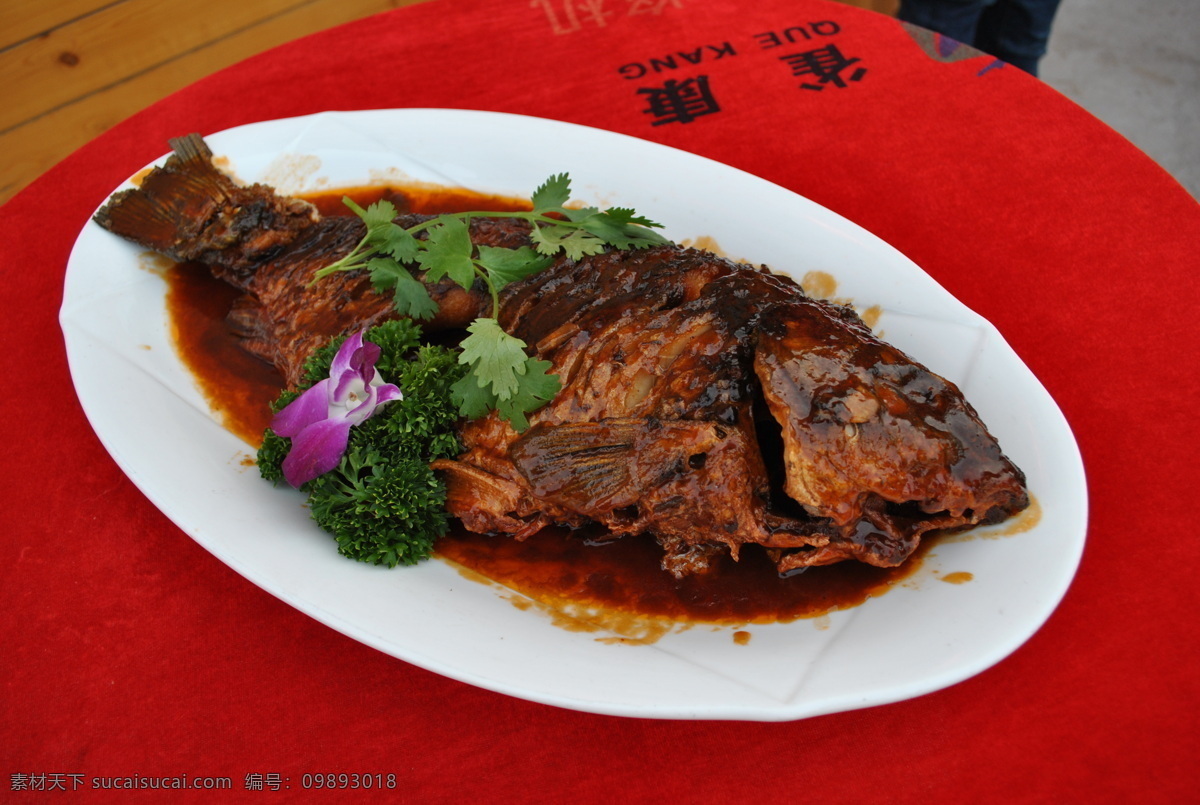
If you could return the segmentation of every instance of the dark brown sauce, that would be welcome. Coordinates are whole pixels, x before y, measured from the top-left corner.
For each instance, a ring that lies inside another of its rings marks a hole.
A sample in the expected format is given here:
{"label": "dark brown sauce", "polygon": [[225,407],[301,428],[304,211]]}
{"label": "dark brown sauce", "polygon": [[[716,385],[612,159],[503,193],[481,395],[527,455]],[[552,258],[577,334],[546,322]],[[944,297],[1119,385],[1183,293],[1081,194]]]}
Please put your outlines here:
{"label": "dark brown sauce", "polygon": [[167,306],[176,350],[190,370],[202,392],[227,429],[256,448],[271,418],[270,404],[279,394],[285,382],[275,368],[242,349],[225,321],[231,306],[241,292],[226,283],[215,280],[205,266],[182,264],[167,271]]}
{"label": "dark brown sauce", "polygon": [[[722,624],[766,623],[796,620],[854,606],[881,594],[920,567],[923,550],[899,568],[883,569],[851,561],[812,569],[782,579],[759,546],[744,546],[740,561],[725,558],[707,575],[676,579],[660,568],[661,551],[651,537],[608,539],[603,531],[589,532],[550,528],[523,542],[469,533],[457,526],[437,544],[437,554],[463,568],[519,592],[560,613],[564,601],[592,611],[597,608],[611,615],[600,619],[606,626],[633,617]],[[177,350],[228,429],[252,445],[258,445],[271,417],[270,407],[284,381],[273,367],[243,351],[225,321],[238,290],[214,279],[203,266],[179,265],[166,272],[168,309]],[[349,213],[341,199],[348,194],[361,206],[386,197],[402,212],[435,213],[481,209],[504,210],[528,208],[527,202],[448,189],[379,187],[336,191],[307,198],[326,216]]]}
{"label": "dark brown sauce", "polygon": [[853,561],[812,568],[785,578],[780,576],[759,545],[743,545],[739,562],[725,556],[710,573],[677,579],[660,569],[661,550],[650,536],[606,540],[602,529],[590,534],[549,527],[521,543],[508,537],[473,534],[459,528],[438,543],[438,554],[542,603],[566,600],[631,614],[674,621],[737,624],[791,621],[857,605],[885,591],[919,567],[923,550],[899,568],[880,568]]}
{"label": "dark brown sauce", "polygon": [[391,201],[399,213],[436,214],[482,210],[497,211],[530,210],[530,202],[520,199],[477,193],[469,190],[435,186],[408,187],[379,186],[345,189],[314,195],[302,196],[314,205],[323,216],[352,214],[343,201],[347,195],[363,208],[379,200]]}

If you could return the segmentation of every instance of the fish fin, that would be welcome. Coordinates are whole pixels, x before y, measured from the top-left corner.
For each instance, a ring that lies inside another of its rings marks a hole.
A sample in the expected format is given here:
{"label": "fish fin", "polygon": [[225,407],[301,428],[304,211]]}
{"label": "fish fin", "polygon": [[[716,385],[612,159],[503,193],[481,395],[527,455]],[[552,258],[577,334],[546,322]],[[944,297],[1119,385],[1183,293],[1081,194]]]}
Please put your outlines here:
{"label": "fish fin", "polygon": [[182,163],[197,162],[208,165],[212,164],[213,153],[199,133],[192,133],[182,137],[169,139],[168,143],[175,155]]}
{"label": "fish fin", "polygon": [[211,150],[198,133],[170,140],[174,152],[162,166],[151,169],[141,180],[139,186],[116,193],[93,217],[93,221],[107,230],[179,262],[198,261],[229,268],[242,268],[291,240],[318,217],[313,206],[301,200],[282,197],[265,185],[241,186],[215,166]]}
{"label": "fish fin", "polygon": [[138,187],[119,192],[93,216],[97,224],[114,233],[178,260],[188,260],[186,245],[200,234],[210,219],[223,206],[236,188],[230,178],[216,169],[212,162],[212,152],[200,136],[195,134],[169,141],[175,152],[162,166],[153,169],[141,179]]}
{"label": "fish fin", "polygon": [[536,497],[545,499],[587,501],[601,508],[618,508],[631,504],[631,476],[638,425],[635,421],[607,421],[544,426],[536,426],[521,437],[513,446],[510,453],[516,467],[530,484]]}
{"label": "fish fin", "polygon": [[510,454],[515,466],[530,485],[535,496],[591,516],[636,504],[651,488],[684,471],[688,457],[709,449],[719,438],[713,423],[686,421],[661,422],[652,418],[616,418],[593,422],[534,426],[512,445]]}

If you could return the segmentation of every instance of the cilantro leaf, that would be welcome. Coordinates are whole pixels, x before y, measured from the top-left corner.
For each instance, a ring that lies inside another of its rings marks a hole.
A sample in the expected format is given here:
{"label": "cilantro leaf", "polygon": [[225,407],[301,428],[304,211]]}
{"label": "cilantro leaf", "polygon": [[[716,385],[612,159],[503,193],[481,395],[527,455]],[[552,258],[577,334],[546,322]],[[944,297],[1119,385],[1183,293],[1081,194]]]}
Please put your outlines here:
{"label": "cilantro leaf", "polygon": [[405,272],[396,284],[393,296],[394,306],[401,315],[407,315],[414,319],[421,320],[433,319],[439,311],[439,306],[430,296],[424,284]]}
{"label": "cilantro leaf", "polygon": [[602,213],[595,213],[578,221],[580,227],[605,242],[610,243],[619,248],[625,248],[629,239],[625,233],[623,224]]}
{"label": "cilantro leaf", "polygon": [[550,362],[527,357],[525,361],[520,388],[510,399],[497,401],[496,407],[501,417],[508,420],[516,431],[521,432],[528,428],[529,424],[526,414],[538,409],[555,397],[561,389],[561,382],[557,375],[549,373],[553,366]]}
{"label": "cilantro leaf", "polygon": [[369,270],[372,284],[376,291],[381,293],[395,288],[396,284],[401,281],[401,274],[411,276],[407,270],[393,259],[384,257],[375,257],[367,260],[365,267]]}
{"label": "cilantro leaf", "polygon": [[599,208],[591,206],[589,207],[579,207],[565,208],[561,211],[569,221],[578,222],[590,216],[601,212]]}
{"label": "cilantro leaf", "polygon": [[443,216],[447,219],[429,229],[425,247],[417,257],[417,261],[427,272],[427,281],[436,282],[446,276],[464,288],[470,288],[475,278],[475,267],[472,257],[474,249],[466,223],[459,218]]}
{"label": "cilantro leaf", "polygon": [[537,227],[530,235],[538,252],[544,255],[552,255],[560,251],[570,260],[580,260],[583,256],[602,253],[606,246],[605,241],[591,232],[578,228],[570,228],[559,225]]}
{"label": "cilantro leaf", "polygon": [[520,377],[525,371],[525,343],[504,331],[496,319],[480,317],[467,327],[469,334],[460,344],[462,351],[459,361],[470,366],[481,386],[490,386],[492,393],[501,401],[511,398],[520,386]]}
{"label": "cilantro leaf", "polygon": [[497,407],[498,401],[496,395],[491,392],[490,388],[484,387],[473,373],[469,372],[451,386],[452,401],[458,406],[459,413],[468,419],[474,419],[483,416]]}
{"label": "cilantro leaf", "polygon": [[554,367],[550,362],[529,357],[525,352],[525,342],[504,332],[495,318],[480,318],[467,328],[470,334],[463,342],[459,362],[470,366],[469,373],[452,387],[452,394],[463,415],[472,418],[494,409],[518,431],[526,429],[529,424],[526,414],[537,409],[553,398],[561,388],[560,379],[549,371]]}
{"label": "cilantro leaf", "polygon": [[417,259],[420,249],[420,245],[416,238],[407,230],[395,224],[389,222],[388,228],[380,230],[381,235],[376,244],[377,250],[389,255],[401,262],[412,262]]}
{"label": "cilantro leaf", "polygon": [[525,246],[515,249],[500,248],[480,245],[478,249],[478,263],[490,274],[497,291],[506,285],[537,273],[550,265],[554,261],[548,256],[539,254],[532,248]]}
{"label": "cilantro leaf", "polygon": [[638,215],[632,208],[613,207],[604,211],[603,215],[617,223],[624,225],[630,224],[643,227],[661,228],[661,224],[655,222],[648,218]]}
{"label": "cilantro leaf", "polygon": [[592,234],[608,245],[621,249],[638,248],[644,246],[666,243],[666,239],[647,227],[660,227],[657,223],[643,216],[639,216],[630,208],[612,208],[602,212],[595,207],[569,211],[570,220],[584,230]]}
{"label": "cilantro leaf", "polygon": [[369,237],[391,225],[397,214],[395,207],[390,201],[380,200],[372,203],[365,211],[349,197],[343,197],[343,202],[361,218],[367,227]]}
{"label": "cilantro leaf", "polygon": [[367,261],[367,265],[374,288],[380,292],[392,289],[394,298],[394,306],[399,314],[420,320],[430,319],[437,314],[439,307],[430,296],[424,284],[414,278],[408,270],[392,258],[376,257]]}
{"label": "cilantro leaf", "polygon": [[561,210],[570,198],[570,181],[568,173],[561,173],[550,176],[536,189],[531,197],[531,201],[533,205],[533,214],[538,215]]}

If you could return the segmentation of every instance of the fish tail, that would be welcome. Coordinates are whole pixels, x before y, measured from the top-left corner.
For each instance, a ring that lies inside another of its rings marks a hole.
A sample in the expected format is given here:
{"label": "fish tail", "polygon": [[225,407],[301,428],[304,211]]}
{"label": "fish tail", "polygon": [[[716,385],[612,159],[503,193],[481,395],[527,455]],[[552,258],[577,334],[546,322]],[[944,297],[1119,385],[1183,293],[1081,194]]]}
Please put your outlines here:
{"label": "fish tail", "polygon": [[297,233],[319,219],[314,207],[306,202],[277,195],[271,187],[260,184],[241,186],[215,165],[212,151],[199,133],[169,140],[173,152],[163,165],[148,172],[136,187],[118,192],[92,217],[98,225],[118,235],[179,262],[196,261],[227,269],[236,281],[238,272],[250,272],[255,264],[294,239]]}

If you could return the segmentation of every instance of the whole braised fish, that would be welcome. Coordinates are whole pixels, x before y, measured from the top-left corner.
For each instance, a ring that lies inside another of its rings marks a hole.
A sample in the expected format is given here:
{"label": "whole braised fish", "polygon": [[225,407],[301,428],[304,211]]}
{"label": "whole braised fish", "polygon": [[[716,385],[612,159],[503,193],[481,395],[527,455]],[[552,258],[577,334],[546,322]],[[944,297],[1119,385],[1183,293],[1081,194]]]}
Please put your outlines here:
{"label": "whole braised fish", "polygon": [[[762,546],[782,572],[851,559],[881,566],[897,566],[913,553],[924,533],[1001,521],[1029,505],[1023,473],[1006,457],[957,387],[877,338],[850,308],[810,298],[787,277],[688,248],[667,245],[555,261],[549,268],[502,290],[499,320],[506,331],[526,341],[535,357],[551,362],[563,385],[555,399],[529,416],[530,428],[520,434],[494,413],[459,425],[464,453],[433,465],[447,482],[447,509],[470,530],[525,538],[549,525],[602,523],[614,536],[652,534],[664,549],[663,567],[678,576],[705,570],[718,554],[738,556],[743,544]],[[265,185],[240,186],[214,166],[207,146],[197,135],[172,141],[175,154],[137,187],[118,194],[95,216],[100,226],[176,260],[202,263],[245,293],[229,316],[247,349],[278,367],[290,384],[298,381],[307,355],[331,337],[355,332],[395,316],[389,297],[376,293],[363,272],[336,273],[310,286],[314,272],[348,254],[366,230],[358,218],[321,216],[305,201],[280,197]],[[462,328],[491,302],[481,288],[466,292],[446,281],[429,287],[440,312],[425,330]],[[528,226],[519,220],[473,219],[470,233],[475,244],[514,247],[528,243]],[[402,215],[396,222],[409,227],[424,218]]]}

